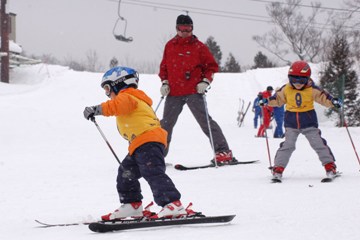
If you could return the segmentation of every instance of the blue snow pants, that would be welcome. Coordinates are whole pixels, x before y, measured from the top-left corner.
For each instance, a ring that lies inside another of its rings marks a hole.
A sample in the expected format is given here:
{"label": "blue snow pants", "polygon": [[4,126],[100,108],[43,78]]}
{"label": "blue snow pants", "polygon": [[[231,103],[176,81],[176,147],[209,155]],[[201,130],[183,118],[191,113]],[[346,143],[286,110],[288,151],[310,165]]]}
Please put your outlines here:
{"label": "blue snow pants", "polygon": [[284,137],[284,133],[283,128],[284,118],[275,117],[276,127],[274,133],[274,138],[280,138]]}
{"label": "blue snow pants", "polygon": [[260,106],[256,106],[254,109],[254,115],[255,113],[254,120],[254,128],[256,129],[258,125],[258,119],[259,119],[261,123],[261,119],[262,115],[261,112],[261,108]]}
{"label": "blue snow pants", "polygon": [[284,106],[280,106],[282,107],[274,107],[273,110],[274,108],[273,114],[274,112],[274,118],[276,123],[276,127],[274,133],[274,138],[283,138],[284,136],[283,128],[284,120]]}
{"label": "blue snow pants", "polygon": [[154,200],[156,204],[162,207],[169,203],[180,199],[181,195],[170,178],[165,172],[164,151],[164,145],[156,142],[150,142],[143,145],[136,149],[132,156],[127,155],[122,162],[122,167],[120,166],[118,170],[117,183],[117,189],[121,203],[140,202],[143,198],[141,192],[141,188],[139,180],[142,176],[148,183],[152,191]]}

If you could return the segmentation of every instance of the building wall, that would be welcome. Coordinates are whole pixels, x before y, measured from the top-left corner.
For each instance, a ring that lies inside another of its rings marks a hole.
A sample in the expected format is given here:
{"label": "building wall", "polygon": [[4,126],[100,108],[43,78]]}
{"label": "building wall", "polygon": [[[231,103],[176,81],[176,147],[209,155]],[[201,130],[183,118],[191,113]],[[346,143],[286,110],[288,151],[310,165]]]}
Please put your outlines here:
{"label": "building wall", "polygon": [[16,41],[16,14],[12,13],[9,13],[10,17],[10,32],[9,39],[14,41],[15,43]]}
{"label": "building wall", "polygon": [[[9,21],[10,26],[9,31],[9,40],[14,40],[12,41],[16,42],[16,14],[12,13],[9,13],[10,18]],[[0,32],[1,30],[1,24],[0,26]],[[1,14],[0,12],[0,16],[1,18]]]}

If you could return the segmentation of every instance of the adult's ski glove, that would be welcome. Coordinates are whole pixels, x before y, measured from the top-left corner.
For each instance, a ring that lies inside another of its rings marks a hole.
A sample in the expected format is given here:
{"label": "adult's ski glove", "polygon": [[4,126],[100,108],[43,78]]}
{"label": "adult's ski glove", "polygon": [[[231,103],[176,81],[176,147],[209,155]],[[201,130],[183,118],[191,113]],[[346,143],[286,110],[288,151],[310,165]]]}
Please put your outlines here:
{"label": "adult's ski glove", "polygon": [[331,101],[334,106],[334,107],[339,108],[343,107],[342,106],[342,102],[341,99],[335,98],[334,97]]}
{"label": "adult's ski glove", "polygon": [[162,87],[161,85],[160,91],[161,95],[165,97],[166,96],[170,93],[170,89],[169,85],[168,80],[163,80],[162,83]]}
{"label": "adult's ski glove", "polygon": [[210,85],[210,81],[208,79],[204,78],[202,81],[197,84],[196,89],[199,94],[205,94],[207,91]]}
{"label": "adult's ski glove", "polygon": [[102,110],[101,105],[97,105],[95,106],[89,107],[85,107],[84,112],[83,111],[84,116],[87,120],[92,119],[94,116],[98,115],[102,115]]}

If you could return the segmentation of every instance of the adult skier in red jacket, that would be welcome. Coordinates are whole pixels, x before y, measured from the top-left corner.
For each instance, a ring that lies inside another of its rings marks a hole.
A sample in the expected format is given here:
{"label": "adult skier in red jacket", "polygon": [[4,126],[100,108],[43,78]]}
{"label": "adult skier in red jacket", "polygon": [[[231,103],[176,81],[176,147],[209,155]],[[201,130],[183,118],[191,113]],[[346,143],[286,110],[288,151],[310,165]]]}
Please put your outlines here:
{"label": "adult skier in red jacket", "polygon": [[[159,77],[162,81],[162,85],[160,91],[162,96],[166,96],[163,118],[160,125],[168,132],[168,136],[167,140],[168,144],[167,153],[171,139],[174,126],[185,104],[187,104],[190,110],[199,124],[202,130],[210,140],[209,128],[206,115],[205,104],[203,96],[206,92],[213,80],[214,73],[218,71],[218,65],[207,46],[200,41],[196,36],[192,34],[193,28],[193,23],[191,18],[187,15],[179,15],[176,22],[177,35],[166,43],[160,67]],[[216,160],[218,164],[226,164],[232,161],[236,161],[233,157],[231,151],[219,125],[209,116],[211,130],[216,156]]]}

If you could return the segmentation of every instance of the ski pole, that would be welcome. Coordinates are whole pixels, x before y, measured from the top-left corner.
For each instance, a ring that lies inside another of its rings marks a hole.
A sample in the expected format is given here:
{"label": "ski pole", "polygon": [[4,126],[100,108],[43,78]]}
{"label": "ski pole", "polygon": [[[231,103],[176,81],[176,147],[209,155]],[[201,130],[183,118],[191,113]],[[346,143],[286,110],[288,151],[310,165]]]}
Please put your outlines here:
{"label": "ski pole", "polygon": [[267,148],[269,163],[269,169],[271,170],[273,167],[271,161],[270,150],[269,145],[267,132],[265,127],[265,135]]}
{"label": "ski pole", "polygon": [[94,122],[95,125],[103,138],[111,151],[116,159],[117,161],[120,165],[122,168],[122,165],[116,154],[108,141],[103,132],[97,123],[94,116],[93,118],[92,116],[91,121]]}
{"label": "ski pole", "polygon": [[164,99],[164,96],[162,96],[157,106],[154,111],[156,113],[161,104]]}
{"label": "ski pole", "polygon": [[347,131],[349,137],[352,144],[352,146],[354,150],[356,156],[359,163],[360,165],[360,160],[354,144],[349,130],[347,124],[345,120],[345,118],[343,118],[344,122],[344,125]]}
{"label": "ski pole", "polygon": [[267,129],[266,131],[267,127],[264,124],[264,110],[263,108],[265,107],[261,106],[262,118],[262,124],[264,127],[265,138],[266,140],[267,150],[269,162],[270,167],[269,165],[269,167],[270,171],[273,167],[272,166],[271,159],[270,150],[268,140]]}
{"label": "ski pole", "polygon": [[213,139],[210,123],[209,115],[207,105],[206,96],[204,93],[203,96],[205,110],[207,121],[208,126],[209,130],[209,134],[212,147],[213,151],[215,167],[217,168],[218,167],[216,159],[216,155]]}

